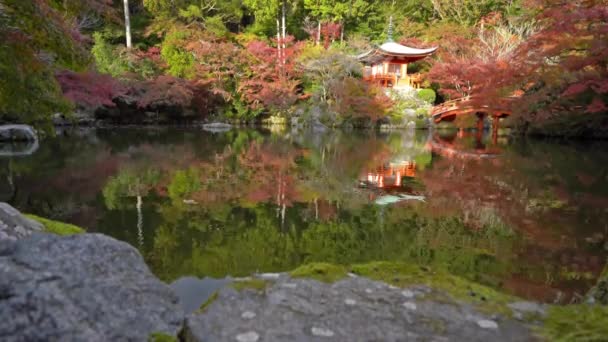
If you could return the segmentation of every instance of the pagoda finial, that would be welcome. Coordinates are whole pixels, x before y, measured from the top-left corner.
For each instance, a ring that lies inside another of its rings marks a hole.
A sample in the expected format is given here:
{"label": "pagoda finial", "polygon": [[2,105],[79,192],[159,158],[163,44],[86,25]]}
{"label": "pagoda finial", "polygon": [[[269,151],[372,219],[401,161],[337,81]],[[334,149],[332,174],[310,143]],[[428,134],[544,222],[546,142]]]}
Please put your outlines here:
{"label": "pagoda finial", "polygon": [[387,33],[387,41],[389,42],[393,42],[393,16],[391,15],[389,19],[389,23]]}

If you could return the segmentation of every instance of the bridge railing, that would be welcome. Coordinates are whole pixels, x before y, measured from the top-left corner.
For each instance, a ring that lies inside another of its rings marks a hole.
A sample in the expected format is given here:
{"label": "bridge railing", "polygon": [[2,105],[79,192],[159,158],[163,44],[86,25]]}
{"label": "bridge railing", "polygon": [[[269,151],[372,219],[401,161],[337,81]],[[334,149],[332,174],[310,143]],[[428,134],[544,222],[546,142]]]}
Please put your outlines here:
{"label": "bridge railing", "polygon": [[[470,103],[473,105],[479,97],[475,96],[466,96],[458,99],[450,100],[433,107],[431,111],[431,116],[436,116],[457,109],[461,109],[465,107],[466,103]],[[500,105],[506,105],[510,102],[517,98],[513,96],[511,97],[505,97],[500,99],[499,102]],[[478,104],[479,108],[485,108],[490,107],[487,105]]]}

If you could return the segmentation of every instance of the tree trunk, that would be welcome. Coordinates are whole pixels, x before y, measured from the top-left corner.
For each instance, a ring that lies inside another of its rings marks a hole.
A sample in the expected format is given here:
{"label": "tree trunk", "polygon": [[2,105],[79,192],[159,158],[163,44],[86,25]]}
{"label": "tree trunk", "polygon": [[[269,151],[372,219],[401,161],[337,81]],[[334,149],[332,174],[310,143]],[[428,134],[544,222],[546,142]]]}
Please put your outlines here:
{"label": "tree trunk", "polygon": [[316,45],[319,45],[320,44],[321,34],[321,20],[319,20],[318,24],[318,28],[316,41]]}
{"label": "tree trunk", "polygon": [[130,17],[129,4],[128,0],[123,0],[124,4],[125,25],[126,33],[126,45],[129,49],[132,47],[131,32]]}
{"label": "tree trunk", "polygon": [[340,31],[341,29],[340,36],[340,42],[342,43],[344,39],[344,21],[341,21],[341,22],[340,26],[341,24]]}
{"label": "tree trunk", "polygon": [[283,59],[283,64],[285,64],[285,60],[286,36],[286,7],[285,0],[283,0],[282,3],[282,39]]}
{"label": "tree trunk", "polygon": [[138,243],[140,247],[143,247],[144,238],[143,235],[143,221],[142,204],[143,206],[142,196],[138,195],[137,198],[137,202],[136,206],[137,212],[137,221],[138,239]]}
{"label": "tree trunk", "polygon": [[276,21],[277,33],[277,62],[280,66],[281,60],[281,36],[280,21],[278,17],[277,17]]}

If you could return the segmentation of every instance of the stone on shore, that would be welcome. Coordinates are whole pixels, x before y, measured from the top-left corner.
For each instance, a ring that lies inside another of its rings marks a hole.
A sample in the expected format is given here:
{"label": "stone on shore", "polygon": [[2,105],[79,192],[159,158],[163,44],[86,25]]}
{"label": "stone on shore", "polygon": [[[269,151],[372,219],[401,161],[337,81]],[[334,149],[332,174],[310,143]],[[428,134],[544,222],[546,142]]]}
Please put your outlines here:
{"label": "stone on shore", "polygon": [[37,134],[33,127],[28,125],[18,124],[11,124],[7,125],[0,125],[0,142],[13,141],[34,141],[38,139]]}
{"label": "stone on shore", "polygon": [[[186,341],[232,341],[236,339],[242,341],[383,341],[522,341],[535,340],[528,326],[521,322],[505,317],[481,313],[469,305],[455,301],[435,300],[436,296],[444,299],[445,295],[429,288],[419,292],[418,286],[407,289],[397,288],[362,277],[348,277],[331,284],[308,279],[282,276],[262,292],[246,289],[238,291],[230,287],[220,290],[215,300],[205,308],[204,312],[189,315],[183,335]],[[284,283],[298,285],[285,287]],[[243,314],[255,311],[255,315]]]}
{"label": "stone on shore", "polygon": [[62,237],[50,234],[37,233],[29,237],[14,241],[10,240],[0,241],[0,334],[2,341],[147,341],[151,333],[163,333],[175,336],[182,326],[184,315],[177,298],[170,288],[152,275],[137,250],[127,244],[99,234],[84,234]]}
{"label": "stone on shore", "polygon": [[232,125],[225,123],[217,122],[213,123],[204,124],[203,126],[203,130],[213,133],[221,133],[229,131],[232,129]]}

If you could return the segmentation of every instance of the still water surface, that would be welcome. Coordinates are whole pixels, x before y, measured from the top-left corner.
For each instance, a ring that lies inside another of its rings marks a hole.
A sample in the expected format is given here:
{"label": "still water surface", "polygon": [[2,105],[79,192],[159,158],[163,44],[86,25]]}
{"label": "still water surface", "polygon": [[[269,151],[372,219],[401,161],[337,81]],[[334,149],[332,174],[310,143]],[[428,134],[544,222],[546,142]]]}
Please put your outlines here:
{"label": "still water surface", "polygon": [[168,283],[179,279],[185,284],[197,277],[245,276],[257,272],[287,271],[307,262],[319,261],[347,264],[384,260],[415,262],[430,268],[444,268],[457,275],[524,297],[549,302],[568,302],[593,285],[608,255],[608,145],[604,143],[563,143],[540,141],[481,140],[454,132],[403,131],[387,133],[359,132],[336,132],[317,134],[240,130],[213,134],[198,130],[166,129],[69,131],[42,142],[40,149],[31,156],[0,160],[0,197],[25,212],[69,222],[128,242],[140,250],[154,273]]}

